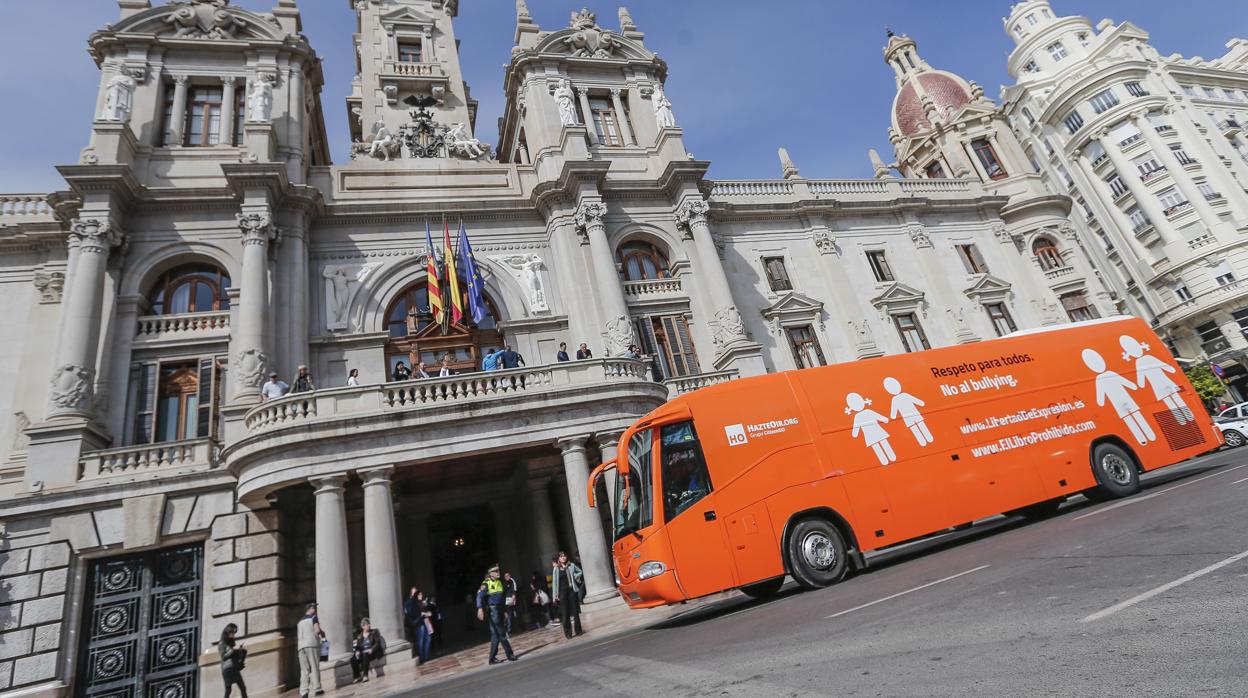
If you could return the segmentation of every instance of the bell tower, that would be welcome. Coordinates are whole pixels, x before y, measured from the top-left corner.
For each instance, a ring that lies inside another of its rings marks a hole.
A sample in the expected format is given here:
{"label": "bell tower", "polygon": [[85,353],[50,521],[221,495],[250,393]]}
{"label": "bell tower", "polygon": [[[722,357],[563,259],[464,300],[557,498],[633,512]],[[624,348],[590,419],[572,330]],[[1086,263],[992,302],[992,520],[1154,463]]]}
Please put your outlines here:
{"label": "bell tower", "polygon": [[413,122],[412,113],[418,110],[428,113],[431,123],[449,127],[462,123],[464,136],[471,137],[475,129],[477,101],[472,98],[462,75],[453,23],[458,11],[458,0],[348,0],[358,16],[358,28],[353,38],[357,72],[346,104],[353,142],[369,143],[383,126],[394,137]]}

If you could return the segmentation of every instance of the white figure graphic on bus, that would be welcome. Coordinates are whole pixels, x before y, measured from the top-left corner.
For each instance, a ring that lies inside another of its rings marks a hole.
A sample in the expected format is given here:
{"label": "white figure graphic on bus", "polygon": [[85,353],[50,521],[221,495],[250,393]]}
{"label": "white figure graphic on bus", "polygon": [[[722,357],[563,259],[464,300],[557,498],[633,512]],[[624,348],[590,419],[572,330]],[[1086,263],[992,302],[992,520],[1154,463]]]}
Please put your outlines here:
{"label": "white figure graphic on bus", "polygon": [[846,398],[847,406],[845,410],[846,414],[854,414],[852,433],[852,437],[858,437],[861,432],[866,445],[870,446],[877,457],[881,465],[886,465],[897,460],[896,456],[889,442],[889,434],[881,425],[890,422],[888,418],[879,413],[867,408],[872,402],[855,392],[850,392]]}
{"label": "white figure graphic on bus", "polygon": [[1095,381],[1097,405],[1103,406],[1108,399],[1140,445],[1156,440],[1155,434],[1130,392],[1137,388],[1136,384],[1112,370],[1108,370],[1104,358],[1094,350],[1089,348],[1082,351],[1083,362],[1093,372],[1097,374]]}
{"label": "white figure graphic on bus", "polygon": [[910,430],[921,448],[933,442],[933,436],[918,408],[925,406],[925,402],[917,397],[902,391],[902,387],[899,381],[891,376],[883,381],[883,386],[887,392],[893,396],[890,406],[889,419],[902,418],[903,422]]}
{"label": "white figure graphic on bus", "polygon": [[1195,417],[1179,395],[1180,391],[1179,385],[1166,374],[1176,373],[1176,369],[1152,355],[1146,353],[1151,347],[1127,335],[1121,335],[1120,340],[1124,359],[1129,361],[1134,360],[1136,371],[1136,383],[1142,388],[1151,385],[1156,399],[1165,403],[1180,426],[1193,420]]}

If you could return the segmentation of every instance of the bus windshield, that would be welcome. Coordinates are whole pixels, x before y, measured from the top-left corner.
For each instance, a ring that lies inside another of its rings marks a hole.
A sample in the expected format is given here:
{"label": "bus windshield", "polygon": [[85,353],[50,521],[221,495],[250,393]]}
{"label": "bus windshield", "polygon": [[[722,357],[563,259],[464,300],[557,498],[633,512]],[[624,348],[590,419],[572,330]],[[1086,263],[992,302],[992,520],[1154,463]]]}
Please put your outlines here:
{"label": "bus windshield", "polygon": [[618,540],[624,536],[650,526],[653,520],[652,503],[652,475],[653,431],[648,429],[634,433],[627,444],[628,469],[627,474],[627,497],[624,497],[624,477],[616,477],[614,528],[614,539]]}

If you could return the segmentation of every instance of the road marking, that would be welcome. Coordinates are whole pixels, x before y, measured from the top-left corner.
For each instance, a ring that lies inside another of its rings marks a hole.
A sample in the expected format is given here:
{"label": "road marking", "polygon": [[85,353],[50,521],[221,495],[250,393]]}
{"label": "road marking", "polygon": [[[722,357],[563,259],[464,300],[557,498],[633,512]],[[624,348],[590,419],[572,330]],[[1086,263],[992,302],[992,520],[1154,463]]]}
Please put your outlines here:
{"label": "road marking", "polygon": [[1102,610],[1080,619],[1080,623],[1092,622],[1101,619],[1146,600],[1226,566],[1248,557],[1248,551],[1244,551],[1173,581],[1150,590]]}
{"label": "road marking", "polygon": [[968,570],[931,582],[873,601],[824,617],[830,619],[844,615],[887,601],[945,582],[985,569],[991,566],[987,564]]}
{"label": "road marking", "polygon": [[1241,479],[1233,482],[1232,484],[1239,484],[1248,481],[1248,478],[1243,478]]}
{"label": "road marking", "polygon": [[1221,475],[1241,468],[1248,467],[1248,463],[1218,471],[1205,476],[1186,481],[1159,491],[1150,493],[1142,496],[1137,496],[1117,502],[1073,518],[1072,520],[1078,520],[1090,517],[1116,509],[1151,499],[1176,489]]}

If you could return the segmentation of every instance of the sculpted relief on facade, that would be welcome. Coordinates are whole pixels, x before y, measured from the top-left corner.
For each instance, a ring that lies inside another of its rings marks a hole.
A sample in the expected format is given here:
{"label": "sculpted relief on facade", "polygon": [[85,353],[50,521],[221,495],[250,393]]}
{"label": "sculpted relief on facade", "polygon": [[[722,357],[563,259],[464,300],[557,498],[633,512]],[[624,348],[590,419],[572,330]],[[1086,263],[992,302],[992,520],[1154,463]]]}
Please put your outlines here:
{"label": "sculpted relief on facade", "polygon": [[353,298],[360,284],[381,265],[380,261],[371,263],[343,265],[329,265],[323,268],[322,276],[325,280],[326,327],[331,330],[349,330],[348,313]]}
{"label": "sculpted relief on facade", "polygon": [[535,254],[491,256],[490,259],[509,271],[516,278],[521,282],[527,294],[530,309],[536,313],[546,313],[550,311],[546,295],[545,284],[542,274],[544,263],[541,257]]}

